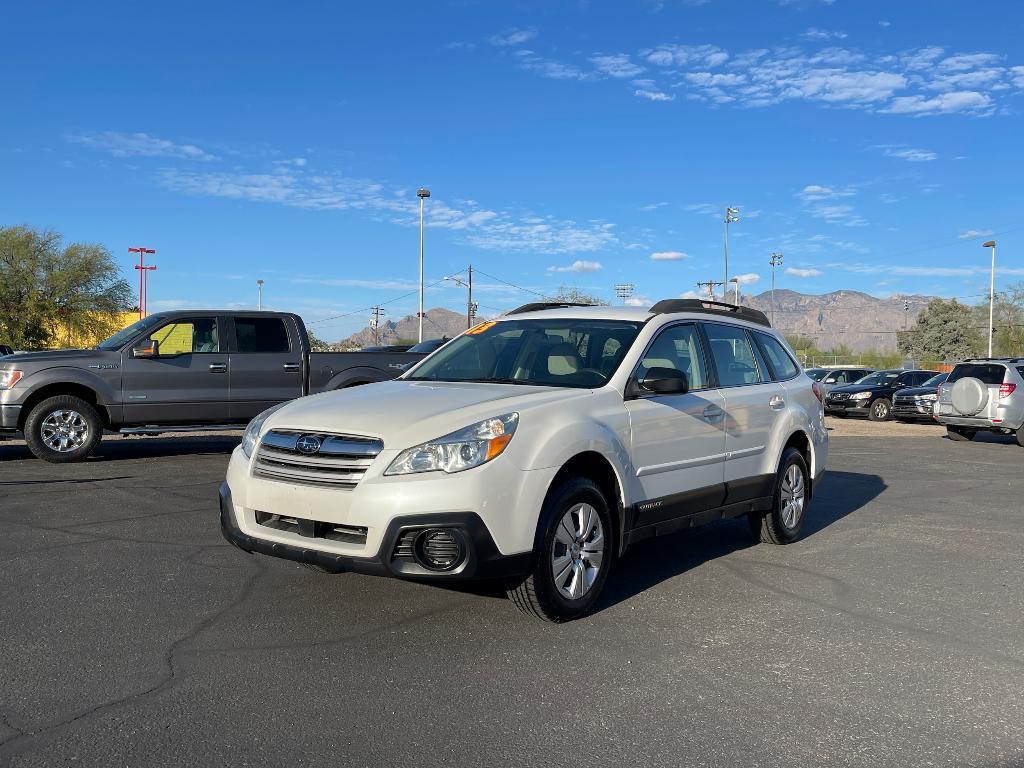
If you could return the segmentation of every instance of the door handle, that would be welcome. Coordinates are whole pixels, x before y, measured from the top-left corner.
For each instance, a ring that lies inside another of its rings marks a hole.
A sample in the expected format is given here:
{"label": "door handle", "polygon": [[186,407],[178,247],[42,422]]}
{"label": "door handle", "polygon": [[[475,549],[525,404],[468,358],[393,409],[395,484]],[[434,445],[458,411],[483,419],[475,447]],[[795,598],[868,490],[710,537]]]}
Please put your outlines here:
{"label": "door handle", "polygon": [[774,395],[769,401],[769,406],[774,410],[782,410],[785,406],[785,400],[783,396],[779,395]]}
{"label": "door handle", "polygon": [[708,405],[702,413],[702,418],[708,421],[712,421],[717,419],[724,415],[724,411],[716,405]]}
{"label": "door handle", "polygon": [[209,366],[209,371],[212,373],[223,373],[227,372],[227,363],[211,363]]}
{"label": "door handle", "polygon": [[300,363],[286,363],[282,366],[284,370],[290,372],[296,372],[300,371]]}

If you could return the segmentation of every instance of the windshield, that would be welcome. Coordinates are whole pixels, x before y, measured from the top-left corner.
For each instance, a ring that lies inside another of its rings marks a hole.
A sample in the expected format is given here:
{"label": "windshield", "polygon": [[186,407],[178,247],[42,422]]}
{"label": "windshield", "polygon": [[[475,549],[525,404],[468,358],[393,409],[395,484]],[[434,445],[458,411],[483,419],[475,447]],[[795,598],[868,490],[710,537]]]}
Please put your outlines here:
{"label": "windshield", "polygon": [[432,339],[421,342],[409,348],[407,351],[411,353],[431,353],[447,342],[450,339],[444,338],[442,339]]}
{"label": "windshield", "polygon": [[97,345],[96,349],[105,350],[112,350],[120,347],[137,334],[158,324],[163,318],[157,315],[151,315],[138,321],[114,334],[104,341]]}
{"label": "windshield", "polygon": [[858,385],[872,386],[886,384],[894,382],[902,371],[881,371],[867,375],[854,383]]}
{"label": "windshield", "polygon": [[562,319],[489,321],[476,326],[435,352],[406,376],[407,380],[503,383],[563,387],[588,388],[603,386],[613,374],[643,326],[637,322],[572,319]]}
{"label": "windshield", "polygon": [[924,387],[937,387],[943,383],[944,383],[949,374],[946,373],[940,373],[926,380],[921,386]]}
{"label": "windshield", "polygon": [[820,368],[806,369],[805,372],[812,380],[817,381],[821,381],[825,377],[829,370]]}

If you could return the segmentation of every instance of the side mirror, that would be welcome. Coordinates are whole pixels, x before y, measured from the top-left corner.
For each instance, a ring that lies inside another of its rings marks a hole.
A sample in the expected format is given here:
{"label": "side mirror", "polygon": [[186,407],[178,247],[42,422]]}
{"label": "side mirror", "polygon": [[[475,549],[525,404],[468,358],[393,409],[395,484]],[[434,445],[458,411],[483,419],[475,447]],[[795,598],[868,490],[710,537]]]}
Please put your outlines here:
{"label": "side mirror", "polygon": [[643,378],[637,382],[640,391],[659,395],[678,394],[686,394],[689,390],[689,383],[686,374],[674,368],[653,367],[648,369]]}
{"label": "side mirror", "polygon": [[159,342],[152,339],[146,339],[136,343],[131,350],[133,358],[154,358],[159,356]]}

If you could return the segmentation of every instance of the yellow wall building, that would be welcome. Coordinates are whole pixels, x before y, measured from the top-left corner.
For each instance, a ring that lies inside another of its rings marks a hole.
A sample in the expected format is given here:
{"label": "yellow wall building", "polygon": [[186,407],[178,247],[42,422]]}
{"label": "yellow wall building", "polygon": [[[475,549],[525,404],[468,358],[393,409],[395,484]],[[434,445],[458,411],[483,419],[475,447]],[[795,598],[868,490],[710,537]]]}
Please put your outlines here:
{"label": "yellow wall building", "polygon": [[101,334],[95,337],[91,335],[79,333],[56,322],[50,328],[52,335],[50,347],[56,349],[92,348],[113,333],[130,325],[139,319],[139,313],[135,312],[121,312],[114,315],[109,333]]}

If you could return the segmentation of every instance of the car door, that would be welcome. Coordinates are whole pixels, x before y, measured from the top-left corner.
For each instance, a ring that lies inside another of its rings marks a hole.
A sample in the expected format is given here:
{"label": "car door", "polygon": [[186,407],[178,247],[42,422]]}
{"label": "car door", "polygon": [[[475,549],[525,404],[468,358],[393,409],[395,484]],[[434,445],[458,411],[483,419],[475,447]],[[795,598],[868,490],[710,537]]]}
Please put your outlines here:
{"label": "car door", "polygon": [[724,497],[725,436],[723,430],[723,399],[710,380],[704,347],[696,323],[681,323],[664,328],[649,345],[633,373],[633,379],[641,378],[651,367],[674,368],[686,374],[691,389],[685,394],[658,395],[650,394],[627,400],[625,406],[630,418],[632,465],[644,501],[637,504],[633,527],[641,527],[720,506]]}
{"label": "car door", "polygon": [[302,352],[298,340],[289,333],[283,316],[234,315],[231,319],[231,349],[229,354],[231,401],[231,417],[233,421],[246,421],[275,404],[302,396],[303,385]]}
{"label": "car door", "polygon": [[727,492],[726,503],[731,504],[769,495],[774,482],[774,467],[770,466],[776,458],[767,456],[767,450],[778,419],[784,417],[786,406],[785,389],[779,384],[771,381],[769,373],[747,330],[743,327],[706,321],[703,326],[720,390],[725,402],[725,439],[726,461],[724,467],[724,478]]}
{"label": "car door", "polygon": [[134,358],[130,348],[122,352],[122,383],[123,421],[128,424],[196,424],[226,422],[229,417],[228,355],[222,341],[225,335],[222,321],[210,314],[174,318],[150,332],[149,337],[158,343],[158,357]]}

